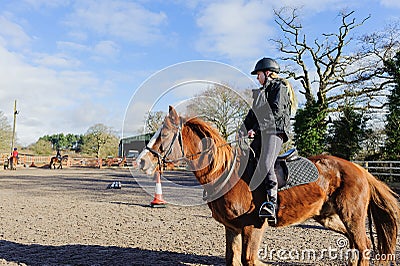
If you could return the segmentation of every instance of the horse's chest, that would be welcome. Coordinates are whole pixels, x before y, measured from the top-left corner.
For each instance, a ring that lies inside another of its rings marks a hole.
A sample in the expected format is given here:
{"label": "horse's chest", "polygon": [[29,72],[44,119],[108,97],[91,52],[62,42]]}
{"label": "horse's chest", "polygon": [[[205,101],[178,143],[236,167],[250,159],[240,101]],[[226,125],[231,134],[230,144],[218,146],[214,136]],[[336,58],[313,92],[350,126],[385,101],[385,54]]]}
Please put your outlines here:
{"label": "horse's chest", "polygon": [[210,209],[211,209],[213,218],[222,223],[226,223],[224,222],[230,221],[250,212],[254,209],[254,205],[249,202],[245,200],[241,201],[231,201],[224,199],[219,199],[208,204]]}

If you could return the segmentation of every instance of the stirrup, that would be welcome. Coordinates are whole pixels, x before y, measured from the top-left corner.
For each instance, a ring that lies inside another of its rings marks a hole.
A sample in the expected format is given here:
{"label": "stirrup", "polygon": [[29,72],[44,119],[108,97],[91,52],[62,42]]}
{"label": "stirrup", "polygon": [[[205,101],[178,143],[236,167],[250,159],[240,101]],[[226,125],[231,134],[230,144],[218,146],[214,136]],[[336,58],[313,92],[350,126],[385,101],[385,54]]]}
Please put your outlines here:
{"label": "stirrup", "polygon": [[264,202],[261,206],[259,212],[259,217],[263,219],[267,219],[268,223],[272,225],[276,224],[277,223],[276,212],[276,206],[274,203],[270,202]]}

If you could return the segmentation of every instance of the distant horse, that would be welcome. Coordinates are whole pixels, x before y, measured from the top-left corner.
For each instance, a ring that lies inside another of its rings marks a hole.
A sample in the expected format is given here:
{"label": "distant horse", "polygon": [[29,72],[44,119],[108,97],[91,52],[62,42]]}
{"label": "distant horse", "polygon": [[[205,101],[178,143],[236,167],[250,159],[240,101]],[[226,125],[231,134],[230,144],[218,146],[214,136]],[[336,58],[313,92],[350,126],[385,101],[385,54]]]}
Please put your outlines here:
{"label": "distant horse", "polygon": [[63,161],[67,161],[68,159],[68,155],[65,155],[61,157],[61,160],[60,158],[56,156],[52,157],[51,158],[49,166],[51,167],[49,167],[51,170],[53,165],[53,169],[56,169],[56,164],[58,164],[57,170],[58,169],[62,169],[62,163]]}
{"label": "distant horse", "polygon": [[[259,207],[266,199],[266,193],[263,184],[252,191],[250,187],[251,175],[247,168],[240,177],[239,170],[241,161],[234,156],[234,148],[227,143],[212,126],[198,118],[184,119],[177,114],[174,108],[170,107],[169,113],[166,117],[162,126],[140,155],[138,161],[142,170],[149,174],[156,171],[162,161],[176,161],[185,160],[194,167],[193,173],[209,194],[221,183],[219,179],[230,165],[236,164],[235,170],[229,177],[228,183],[234,183],[226,193],[207,202],[214,218],[225,226],[226,236],[226,265],[264,265],[258,258],[259,247],[268,222],[259,218],[258,213]],[[399,216],[399,206],[394,192],[386,185],[374,177],[363,168],[353,163],[337,157],[324,155],[308,158],[315,164],[319,173],[318,179],[314,182],[293,187],[279,192],[278,223],[274,226],[279,227],[300,223],[312,218],[327,228],[344,235],[349,239],[350,248],[357,251],[358,256],[349,260],[350,265],[369,265],[369,254],[371,243],[366,234],[366,223],[367,215],[374,223],[378,242],[376,248],[381,258],[392,258],[395,253]],[[212,147],[204,152],[204,140],[213,143]]]}
{"label": "distant horse", "polygon": [[18,161],[17,157],[11,156],[9,159],[9,169],[12,170],[16,170],[16,168]]}

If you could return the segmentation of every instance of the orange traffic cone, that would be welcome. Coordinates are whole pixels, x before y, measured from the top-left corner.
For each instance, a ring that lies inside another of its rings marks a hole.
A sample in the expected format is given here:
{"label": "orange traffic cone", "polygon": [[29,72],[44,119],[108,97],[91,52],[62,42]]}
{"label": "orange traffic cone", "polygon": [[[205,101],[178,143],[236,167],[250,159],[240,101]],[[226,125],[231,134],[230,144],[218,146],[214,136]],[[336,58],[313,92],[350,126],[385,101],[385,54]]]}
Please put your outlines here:
{"label": "orange traffic cone", "polygon": [[166,201],[163,199],[162,194],[161,177],[161,173],[158,171],[156,171],[155,174],[156,183],[155,190],[155,196],[153,200],[150,204],[151,207],[166,207]]}

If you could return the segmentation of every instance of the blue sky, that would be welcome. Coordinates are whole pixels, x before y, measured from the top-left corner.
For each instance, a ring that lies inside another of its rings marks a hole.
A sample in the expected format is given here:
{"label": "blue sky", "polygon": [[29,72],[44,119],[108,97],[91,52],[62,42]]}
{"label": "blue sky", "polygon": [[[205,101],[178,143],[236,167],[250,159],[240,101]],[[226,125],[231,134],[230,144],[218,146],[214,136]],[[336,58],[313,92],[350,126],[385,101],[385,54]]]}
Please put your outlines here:
{"label": "blue sky", "polygon": [[[280,56],[269,39],[279,36],[279,30],[273,20],[273,10],[285,6],[302,6],[303,25],[310,33],[319,36],[323,31],[332,32],[341,21],[337,14],[342,10],[356,10],[355,17],[361,19],[371,14],[371,19],[354,33],[361,34],[381,29],[387,24],[396,19],[400,13],[400,4],[398,0],[355,1],[323,0],[245,1],[238,0],[224,1],[173,0],[169,1],[154,0],[150,1],[60,0],[22,0],[18,1],[2,0],[0,6],[0,110],[4,112],[11,123],[13,104],[15,98],[20,112],[17,118],[17,140],[24,145],[30,144],[45,134],[68,133],[83,134],[92,124],[101,123],[112,127],[121,133],[125,112],[135,91],[154,73],[175,64],[193,60],[211,60],[230,65],[245,73],[249,73],[258,58],[265,56],[276,57]],[[221,82],[228,82],[227,77],[221,76]],[[136,124],[144,119],[138,115]]]}

